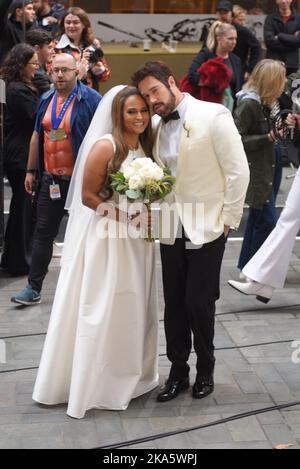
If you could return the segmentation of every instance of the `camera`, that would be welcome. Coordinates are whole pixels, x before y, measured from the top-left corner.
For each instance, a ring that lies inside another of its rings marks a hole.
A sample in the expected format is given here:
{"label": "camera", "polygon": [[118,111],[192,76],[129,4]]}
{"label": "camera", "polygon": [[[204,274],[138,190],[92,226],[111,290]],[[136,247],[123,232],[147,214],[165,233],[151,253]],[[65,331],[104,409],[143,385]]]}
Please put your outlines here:
{"label": "camera", "polygon": [[104,57],[104,53],[103,53],[102,49],[98,48],[93,45],[89,46],[87,49],[89,52],[90,50],[89,63],[92,65],[96,64],[99,61]]}

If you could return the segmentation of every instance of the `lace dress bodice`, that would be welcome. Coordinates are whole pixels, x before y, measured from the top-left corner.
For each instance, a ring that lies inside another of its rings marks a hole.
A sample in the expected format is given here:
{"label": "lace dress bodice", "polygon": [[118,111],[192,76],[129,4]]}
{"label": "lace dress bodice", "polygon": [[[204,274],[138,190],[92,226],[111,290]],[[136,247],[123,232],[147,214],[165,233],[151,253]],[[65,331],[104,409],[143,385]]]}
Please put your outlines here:
{"label": "lace dress bodice", "polygon": [[[134,160],[137,158],[145,157],[146,156],[142,147],[140,143],[137,149],[135,150],[129,150],[127,157],[123,162],[120,168],[120,171],[123,172],[128,165]],[[112,134],[105,134],[98,140],[110,140],[113,146],[115,152],[116,145],[115,147],[115,142],[113,137]]]}

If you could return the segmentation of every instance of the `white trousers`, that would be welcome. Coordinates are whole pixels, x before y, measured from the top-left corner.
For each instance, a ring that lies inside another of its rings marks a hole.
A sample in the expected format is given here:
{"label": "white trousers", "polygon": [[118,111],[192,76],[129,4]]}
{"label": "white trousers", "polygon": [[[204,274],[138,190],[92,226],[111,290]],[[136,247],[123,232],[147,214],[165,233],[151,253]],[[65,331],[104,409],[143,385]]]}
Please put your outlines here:
{"label": "white trousers", "polygon": [[279,218],[275,227],[261,247],[246,265],[242,271],[246,276],[253,280],[275,288],[283,288],[288,269],[290,258],[293,248],[296,236],[300,228],[300,168],[299,166],[294,181],[287,198],[285,206]]}

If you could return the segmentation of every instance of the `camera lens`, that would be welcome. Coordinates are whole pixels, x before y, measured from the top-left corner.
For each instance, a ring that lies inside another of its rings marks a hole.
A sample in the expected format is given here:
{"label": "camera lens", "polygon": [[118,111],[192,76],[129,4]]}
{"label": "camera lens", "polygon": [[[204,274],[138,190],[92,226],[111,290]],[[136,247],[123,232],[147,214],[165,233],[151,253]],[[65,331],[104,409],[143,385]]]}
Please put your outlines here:
{"label": "camera lens", "polygon": [[[98,48],[95,48],[93,45],[88,49],[91,50],[90,56],[89,58],[89,62],[93,64],[97,63],[98,61],[102,59],[104,55],[102,49]],[[93,50],[92,51],[92,46],[93,48]]]}

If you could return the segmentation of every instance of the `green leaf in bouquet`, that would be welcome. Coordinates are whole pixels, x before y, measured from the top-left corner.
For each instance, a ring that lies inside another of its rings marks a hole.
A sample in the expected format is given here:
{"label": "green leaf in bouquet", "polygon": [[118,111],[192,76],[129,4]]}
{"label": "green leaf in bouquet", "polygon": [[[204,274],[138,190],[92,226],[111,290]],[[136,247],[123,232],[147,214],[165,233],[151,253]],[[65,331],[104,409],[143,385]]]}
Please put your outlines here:
{"label": "green leaf in bouquet", "polygon": [[163,177],[162,182],[167,182],[172,185],[174,185],[176,180],[175,177],[174,177],[170,175],[166,175],[168,176],[164,176],[164,179]]}
{"label": "green leaf in bouquet", "polygon": [[167,175],[171,175],[171,171],[170,168],[166,167],[164,167],[163,170],[164,174]]}
{"label": "green leaf in bouquet", "polygon": [[141,191],[138,190],[128,189],[125,193],[128,198],[131,199],[135,200],[142,197],[142,195]]}
{"label": "green leaf in bouquet", "polygon": [[159,190],[160,185],[160,181],[158,181],[152,180],[148,182],[146,186],[146,194],[149,199],[151,199],[156,196]]}
{"label": "green leaf in bouquet", "polygon": [[124,174],[120,171],[117,172],[111,175],[112,176],[117,179],[121,181],[125,181],[125,179]]}
{"label": "green leaf in bouquet", "polygon": [[120,183],[116,185],[115,188],[116,191],[123,194],[124,193],[125,193],[128,188],[128,185],[123,183]]}
{"label": "green leaf in bouquet", "polygon": [[123,183],[123,184],[127,182],[126,181],[124,177],[123,173],[119,172],[111,174],[110,175],[110,182],[112,187],[115,188],[116,186],[117,185]]}

